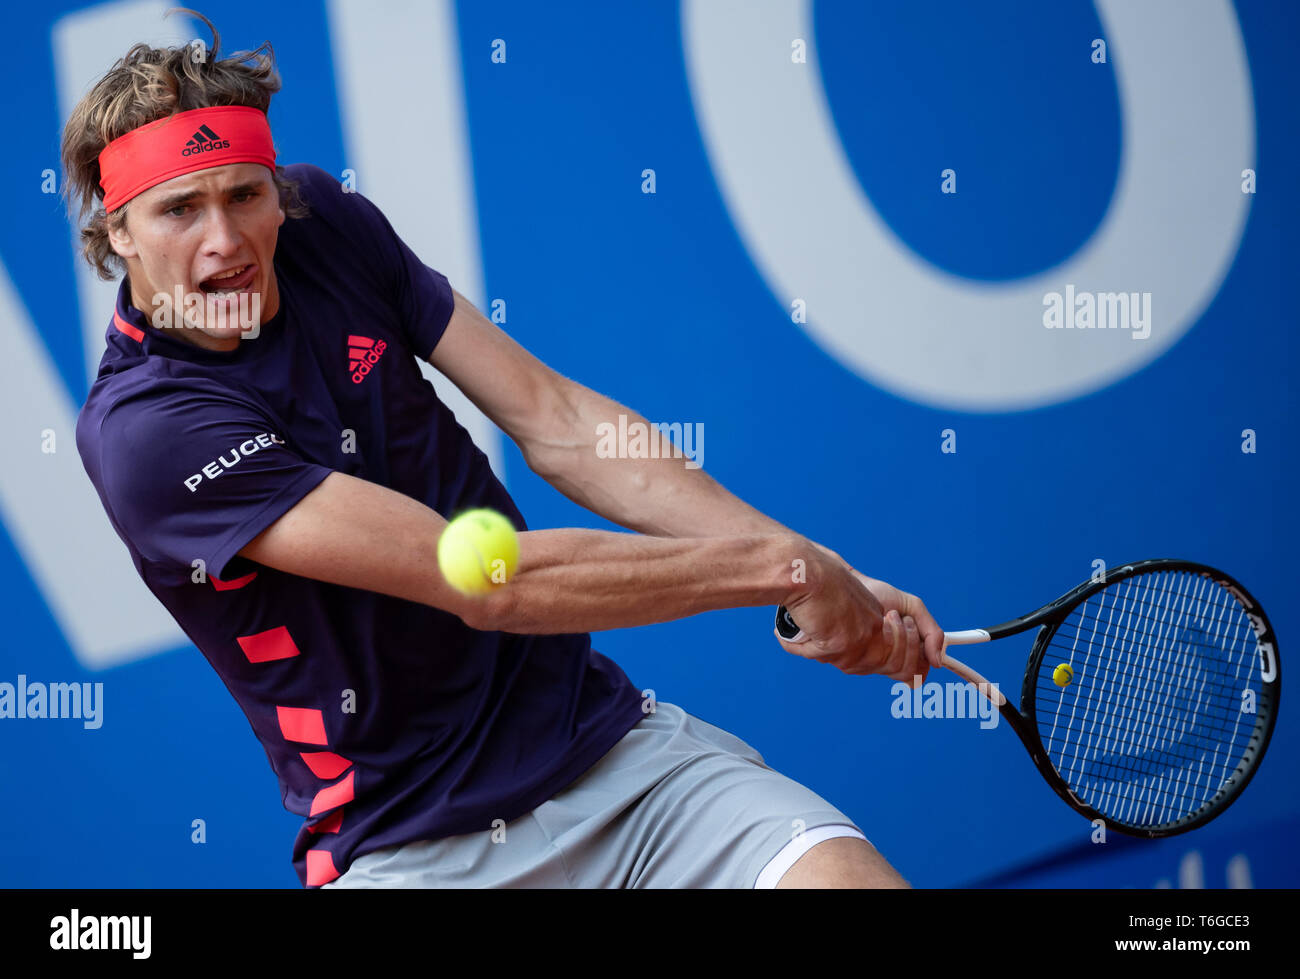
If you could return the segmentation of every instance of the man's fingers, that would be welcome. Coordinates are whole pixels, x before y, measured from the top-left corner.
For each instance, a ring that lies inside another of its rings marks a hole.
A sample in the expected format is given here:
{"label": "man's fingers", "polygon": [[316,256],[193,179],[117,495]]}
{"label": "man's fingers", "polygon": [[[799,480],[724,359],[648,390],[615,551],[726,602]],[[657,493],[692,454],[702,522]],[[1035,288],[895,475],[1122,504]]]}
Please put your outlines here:
{"label": "man's fingers", "polygon": [[909,613],[915,621],[922,637],[925,657],[929,664],[937,667],[941,665],[944,636],[943,631],[920,599],[913,595],[908,595],[906,601]]}
{"label": "man's fingers", "polygon": [[904,621],[908,636],[908,647],[907,656],[908,668],[913,676],[919,676],[920,680],[913,683],[923,683],[929,669],[930,665],[926,658],[923,640],[918,625],[911,616],[906,616]]}
{"label": "man's fingers", "polygon": [[923,664],[914,672],[901,671],[895,674],[886,674],[889,679],[902,682],[912,689],[916,689],[924,685],[928,676],[929,664]]}
{"label": "man's fingers", "polygon": [[942,665],[943,651],[945,639],[943,631],[937,627],[924,633],[923,646],[925,659],[932,666],[938,667]]}
{"label": "man's fingers", "polygon": [[930,665],[921,654],[921,649],[918,641],[915,655],[909,654],[906,664],[895,672],[886,674],[891,679],[903,682],[914,689],[924,684],[928,676]]}
{"label": "man's fingers", "polygon": [[882,672],[898,671],[906,668],[908,664],[907,654],[908,638],[905,626],[901,615],[896,610],[890,609],[886,615],[886,620],[889,624],[892,641],[889,645],[888,656]]}
{"label": "man's fingers", "polygon": [[914,672],[920,674],[926,665],[921,637],[917,624],[911,616],[905,616],[904,622],[907,639],[907,662]]}

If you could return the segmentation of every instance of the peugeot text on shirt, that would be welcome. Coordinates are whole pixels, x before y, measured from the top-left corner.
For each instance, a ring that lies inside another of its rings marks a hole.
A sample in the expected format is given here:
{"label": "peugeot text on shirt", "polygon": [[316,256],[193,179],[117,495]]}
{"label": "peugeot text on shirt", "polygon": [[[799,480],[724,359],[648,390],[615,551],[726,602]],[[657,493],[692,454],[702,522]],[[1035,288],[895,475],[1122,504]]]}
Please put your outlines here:
{"label": "peugeot text on shirt", "polygon": [[227,462],[226,453],[219,455],[218,459],[203,466],[201,471],[186,478],[183,483],[192,492],[196,492],[204,478],[214,479],[223,473],[222,466],[226,469],[232,468],[243,458],[249,456],[263,448],[267,448],[274,444],[284,445],[285,441],[275,434],[264,432],[242,442],[230,450],[231,459]]}

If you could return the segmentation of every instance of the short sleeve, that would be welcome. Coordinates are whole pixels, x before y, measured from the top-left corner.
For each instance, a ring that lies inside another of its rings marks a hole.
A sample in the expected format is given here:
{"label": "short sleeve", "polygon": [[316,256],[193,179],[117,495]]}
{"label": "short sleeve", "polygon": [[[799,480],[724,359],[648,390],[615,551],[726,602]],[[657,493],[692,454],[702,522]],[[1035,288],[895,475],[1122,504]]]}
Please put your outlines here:
{"label": "short sleeve", "polygon": [[445,331],[454,310],[454,295],[448,279],[441,273],[426,265],[398,235],[385,215],[374,203],[359,193],[344,193],[338,181],[325,171],[304,165],[293,170],[303,176],[313,192],[313,204],[319,215],[334,224],[354,249],[358,266],[368,271],[377,289],[394,306],[403,331],[413,354],[427,361]]}
{"label": "short sleeve", "polygon": [[129,541],[142,556],[154,562],[190,569],[196,559],[204,560],[208,573],[220,578],[239,550],[288,511],[332,471],[305,460],[294,451],[264,413],[234,397],[208,393],[175,392],[169,396],[132,399],[109,410],[100,429],[99,459],[103,498]]}

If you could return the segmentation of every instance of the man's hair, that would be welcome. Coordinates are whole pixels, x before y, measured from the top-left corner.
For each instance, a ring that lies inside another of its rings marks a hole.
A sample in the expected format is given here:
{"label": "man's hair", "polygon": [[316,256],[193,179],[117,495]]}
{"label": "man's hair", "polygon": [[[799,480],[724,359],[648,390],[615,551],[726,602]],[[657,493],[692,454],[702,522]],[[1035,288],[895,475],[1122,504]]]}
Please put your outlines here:
{"label": "man's hair", "polygon": [[[61,151],[64,173],[64,193],[70,216],[79,222],[91,215],[80,231],[83,256],[102,279],[110,280],[125,272],[125,262],[112,250],[108,231],[123,226],[129,202],[106,215],[98,155],[111,141],[143,125],[183,111],[214,106],[249,106],[266,113],[273,94],[281,88],[270,41],[249,52],[237,52],[225,59],[218,60],[220,37],[213,24],[203,15],[183,7],[170,11],[192,14],[207,26],[214,40],[205,53],[197,41],[175,48],[154,48],[142,43],[134,45],[77,104],[64,127]],[[287,217],[300,218],[308,213],[294,181],[277,165],[273,178]]]}

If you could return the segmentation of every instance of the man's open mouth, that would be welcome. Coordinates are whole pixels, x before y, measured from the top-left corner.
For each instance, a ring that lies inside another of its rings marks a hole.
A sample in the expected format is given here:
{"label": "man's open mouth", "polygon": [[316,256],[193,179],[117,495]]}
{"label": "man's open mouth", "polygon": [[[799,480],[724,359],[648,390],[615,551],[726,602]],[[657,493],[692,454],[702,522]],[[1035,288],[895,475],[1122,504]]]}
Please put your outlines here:
{"label": "man's open mouth", "polygon": [[251,286],[257,272],[257,266],[251,264],[234,268],[200,282],[200,288],[203,292],[213,295],[236,294]]}

